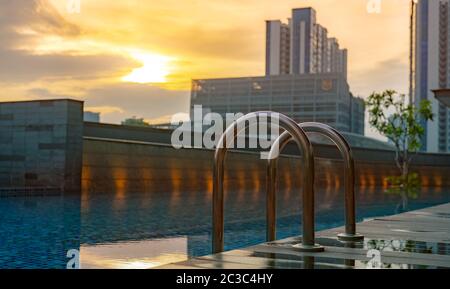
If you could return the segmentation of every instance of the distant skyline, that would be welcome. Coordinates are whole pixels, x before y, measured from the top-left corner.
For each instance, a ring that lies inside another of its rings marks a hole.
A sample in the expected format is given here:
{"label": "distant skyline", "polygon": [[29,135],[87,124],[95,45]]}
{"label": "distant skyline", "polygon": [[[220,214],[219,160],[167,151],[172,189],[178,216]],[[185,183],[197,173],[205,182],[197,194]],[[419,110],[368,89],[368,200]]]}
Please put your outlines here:
{"label": "distant skyline", "polygon": [[317,10],[318,21],[328,28],[329,33],[339,39],[340,44],[349,50],[349,83],[353,94],[365,97],[373,91],[391,88],[406,94],[408,87],[409,0],[383,0],[381,14],[370,14],[367,10],[367,0],[312,0],[297,1],[249,0],[208,1],[204,0],[164,1],[111,0],[81,1],[81,14],[71,14],[67,9],[67,0],[0,0],[0,62],[0,83],[2,90],[0,101],[26,99],[65,97],[85,100],[86,109],[101,112],[103,121],[115,123],[134,115],[150,120],[168,120],[173,113],[188,112],[190,81],[194,78],[249,76],[264,75],[265,31],[265,20],[288,18],[292,8],[311,6]]}

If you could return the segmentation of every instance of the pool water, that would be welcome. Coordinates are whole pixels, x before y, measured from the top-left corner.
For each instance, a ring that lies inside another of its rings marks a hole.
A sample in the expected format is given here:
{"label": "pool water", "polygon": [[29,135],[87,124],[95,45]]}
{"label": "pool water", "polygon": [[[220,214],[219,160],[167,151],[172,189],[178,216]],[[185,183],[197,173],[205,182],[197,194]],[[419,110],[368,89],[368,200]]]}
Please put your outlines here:
{"label": "pool water", "polygon": [[[173,262],[184,260],[190,256],[199,256],[211,253],[211,192],[187,192],[143,193],[122,191],[113,193],[91,194],[86,193],[52,197],[0,198],[0,268],[66,268],[68,260],[67,252],[72,249],[78,250],[82,268],[149,268]],[[265,193],[257,191],[237,191],[225,194],[225,247],[228,250],[265,242]],[[368,218],[390,215],[398,213],[399,196],[385,194],[381,188],[358,189],[357,196],[357,211],[358,221]],[[344,225],[344,213],[343,192],[330,188],[316,191],[316,231]],[[278,209],[277,232],[278,238],[299,235],[301,230],[301,196],[290,190],[281,190],[278,199]],[[445,203],[450,202],[450,193],[440,189],[424,189],[417,199],[410,200],[408,211]]]}

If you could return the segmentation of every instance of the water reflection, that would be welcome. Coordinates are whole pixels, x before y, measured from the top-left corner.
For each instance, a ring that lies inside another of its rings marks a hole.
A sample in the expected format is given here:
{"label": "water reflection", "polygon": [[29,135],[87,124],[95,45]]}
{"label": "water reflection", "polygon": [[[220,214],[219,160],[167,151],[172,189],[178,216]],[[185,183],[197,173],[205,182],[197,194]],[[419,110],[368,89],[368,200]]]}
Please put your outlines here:
{"label": "water reflection", "polygon": [[[353,243],[339,241],[335,236],[322,236],[315,239],[318,244],[329,247],[351,248],[362,249],[362,252],[368,252],[373,249],[381,252],[379,264],[376,268],[385,269],[403,269],[450,268],[448,261],[440,261],[434,260],[433,265],[422,264],[418,263],[420,258],[406,258],[401,255],[395,254],[391,254],[396,252],[403,253],[407,252],[410,253],[427,254],[444,255],[450,256],[450,243],[441,242],[437,243],[411,240],[393,239],[374,239],[366,238],[365,241]],[[340,268],[355,268],[362,269],[370,267],[369,263],[371,258],[363,253],[360,255],[352,255],[353,259],[348,259],[345,254],[335,257],[317,255],[314,259],[310,259],[306,256],[294,255],[287,253],[268,254],[260,251],[265,250],[258,247],[251,255],[260,257],[275,258],[282,260],[293,260],[302,261],[303,267],[307,266],[317,268],[318,264],[324,264],[339,266],[344,266]],[[301,242],[301,238],[291,238],[287,240],[269,243],[269,246],[278,248],[276,250],[285,249],[289,249],[295,244]]]}
{"label": "water reflection", "polygon": [[185,261],[188,257],[188,241],[187,237],[171,238],[139,241],[133,242],[121,242],[109,244],[91,245],[82,245],[80,249],[80,263],[82,269],[148,269],[171,263]]}
{"label": "water reflection", "polygon": [[[166,237],[187,236],[188,249],[186,253],[190,256],[198,256],[210,254],[211,206],[209,192],[188,192],[182,193],[166,192],[164,193],[126,193],[125,205],[118,211],[110,206],[110,194],[94,194],[83,200],[81,208],[82,213],[81,238],[83,244],[92,244],[144,240]],[[264,192],[252,191],[226,191],[225,216],[225,248],[230,249],[251,245],[265,241],[265,197]],[[343,192],[331,189],[317,191],[316,226],[317,230],[341,226],[344,222],[344,203]],[[367,188],[357,192],[358,210],[358,219],[374,217],[394,214],[397,203],[397,197],[384,194],[379,190]],[[278,200],[278,238],[282,238],[300,234],[301,224],[301,196],[299,192],[291,191],[288,198],[281,196]],[[416,209],[450,201],[448,194],[423,194],[425,196],[411,202],[411,209]]]}
{"label": "water reflection", "polygon": [[[65,268],[67,262],[66,253],[69,249],[81,249],[82,265],[95,267],[128,266],[152,266],[165,260],[176,260],[192,256],[202,256],[211,253],[211,193],[207,191],[190,191],[136,192],[124,190],[122,186],[107,193],[95,193],[83,191],[82,197],[78,194],[59,197],[27,198],[0,198],[0,268]],[[253,245],[265,241],[265,192],[252,189],[243,191],[228,190],[226,194],[225,213],[225,246],[227,250]],[[321,230],[344,225],[344,192],[332,188],[318,189],[316,193],[316,229]],[[278,239],[301,234],[301,193],[294,189],[288,190],[281,186],[277,205],[278,209]],[[358,219],[394,214],[398,199],[394,196],[382,193],[382,189],[365,188],[357,191]],[[442,191],[424,190],[417,200],[411,200],[410,209],[417,209],[443,203],[450,202],[449,194]],[[165,241],[169,245],[159,253],[151,248],[161,247]],[[138,252],[132,256],[127,254],[134,251]]]}
{"label": "water reflection", "polygon": [[29,269],[40,268],[65,268],[67,260],[66,255],[68,250],[80,248],[81,228],[81,199],[80,195],[76,195],[69,198],[52,196],[46,197],[20,198],[0,198],[0,268],[25,268]]}

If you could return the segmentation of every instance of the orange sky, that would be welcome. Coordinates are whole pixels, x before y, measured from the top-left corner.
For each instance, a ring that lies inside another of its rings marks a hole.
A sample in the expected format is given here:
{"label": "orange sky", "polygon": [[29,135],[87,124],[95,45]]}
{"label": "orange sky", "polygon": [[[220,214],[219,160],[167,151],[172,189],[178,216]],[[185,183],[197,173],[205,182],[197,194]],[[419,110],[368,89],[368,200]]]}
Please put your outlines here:
{"label": "orange sky", "polygon": [[[268,19],[287,19],[292,8],[312,6],[317,10],[318,22],[327,27],[330,35],[338,38],[341,46],[349,49],[349,81],[352,92],[363,97],[375,90],[393,88],[406,93],[408,74],[408,0],[383,0],[380,14],[367,13],[367,0],[202,0],[113,0],[81,0],[81,14],[69,14],[66,7],[68,0],[0,0],[1,7],[0,14],[0,58],[4,64],[0,66],[1,100],[32,98],[71,97],[86,100],[86,107],[103,112],[102,119],[108,122],[117,122],[133,115],[150,119],[160,119],[177,112],[188,112],[190,79],[195,78],[264,75],[265,28],[264,21]],[[154,75],[154,79],[165,82],[156,84],[136,83],[143,75],[162,70],[155,68],[163,66],[164,75]]]}

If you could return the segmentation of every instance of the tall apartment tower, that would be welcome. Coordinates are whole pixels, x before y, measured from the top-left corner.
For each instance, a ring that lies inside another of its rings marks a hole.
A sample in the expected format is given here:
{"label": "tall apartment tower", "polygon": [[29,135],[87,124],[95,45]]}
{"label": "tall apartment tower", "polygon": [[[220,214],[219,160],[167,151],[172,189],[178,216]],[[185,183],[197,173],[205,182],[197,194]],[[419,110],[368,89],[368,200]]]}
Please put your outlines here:
{"label": "tall apartment tower", "polygon": [[347,76],[347,51],[339,48],[338,42],[336,38],[328,38],[328,33],[327,29],[316,22],[316,11],[311,8],[300,8],[292,10],[292,16],[287,24],[282,23],[280,20],[266,21],[266,75],[295,74],[330,73],[342,72]]}
{"label": "tall apartment tower", "polygon": [[314,58],[314,49],[316,45],[316,34],[314,33],[316,20],[316,14],[315,9],[309,8],[292,9],[291,30],[291,74],[297,74],[314,73],[316,68]]}
{"label": "tall apartment tower", "polygon": [[331,72],[331,67],[329,67],[328,63],[329,59],[330,61],[331,55],[328,51],[328,42],[327,44],[328,36],[328,32],[326,28],[318,24],[316,26],[316,44],[317,48],[315,57],[317,58],[315,71],[319,71],[326,72]]}
{"label": "tall apartment tower", "polygon": [[430,152],[450,152],[450,110],[440,103],[434,96],[432,90],[442,88],[450,88],[450,23],[449,19],[450,11],[450,0],[420,0],[417,7],[416,22],[416,44],[415,73],[415,88],[414,101],[418,105],[422,99],[429,99],[432,103],[432,107],[435,118],[432,122],[423,123],[426,132],[422,140],[422,150]]}
{"label": "tall apartment tower", "polygon": [[273,21],[266,21],[266,75],[282,75],[290,73],[290,32],[289,25],[283,23],[279,20],[275,20]]}

